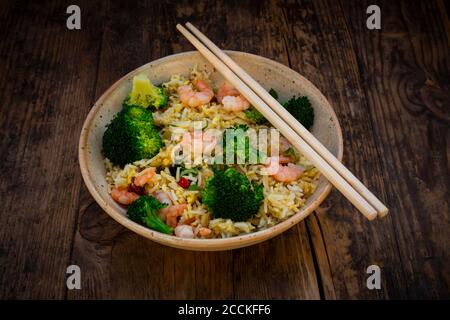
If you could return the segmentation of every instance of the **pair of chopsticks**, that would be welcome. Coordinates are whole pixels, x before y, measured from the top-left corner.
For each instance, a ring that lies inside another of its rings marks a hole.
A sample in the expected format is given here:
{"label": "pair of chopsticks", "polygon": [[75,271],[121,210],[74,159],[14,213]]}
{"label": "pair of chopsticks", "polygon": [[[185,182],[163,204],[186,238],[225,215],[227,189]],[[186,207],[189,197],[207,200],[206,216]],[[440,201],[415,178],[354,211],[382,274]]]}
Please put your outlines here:
{"label": "pair of chopsticks", "polygon": [[258,83],[251,77],[226,54],[189,22],[185,24],[188,30],[178,23],[177,28],[191,43],[224,77],[230,83],[259,111],[279,130],[284,137],[312,163],[367,219],[372,220],[376,218],[385,216],[388,212],[387,207],[372,193],[333,155],[275,99]]}

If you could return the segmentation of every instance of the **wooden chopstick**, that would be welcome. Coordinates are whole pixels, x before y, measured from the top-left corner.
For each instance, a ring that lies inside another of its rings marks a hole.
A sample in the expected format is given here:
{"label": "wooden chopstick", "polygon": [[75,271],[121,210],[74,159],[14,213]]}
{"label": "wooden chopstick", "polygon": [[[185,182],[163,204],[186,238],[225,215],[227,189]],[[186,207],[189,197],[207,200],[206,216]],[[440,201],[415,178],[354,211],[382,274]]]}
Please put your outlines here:
{"label": "wooden chopstick", "polygon": [[372,220],[377,217],[377,211],[344,179],[321,157],[300,136],[253,91],[225,64],[216,56],[192,34],[185,28],[179,24],[176,27],[191,43],[237,90],[281,132],[283,136],[287,138],[292,145],[298,150],[342,193],[367,219]]}
{"label": "wooden chopstick", "polygon": [[377,210],[379,217],[383,217],[388,213],[388,209],[362,182],[353,175],[351,171],[347,168],[322,144],[300,123],[274,98],[256,81],[226,54],[202,33],[194,26],[189,22],[185,24],[189,30],[202,41],[205,46],[211,51],[224,63],[249,87],[268,105],[300,136],[326,161],[357,191]]}

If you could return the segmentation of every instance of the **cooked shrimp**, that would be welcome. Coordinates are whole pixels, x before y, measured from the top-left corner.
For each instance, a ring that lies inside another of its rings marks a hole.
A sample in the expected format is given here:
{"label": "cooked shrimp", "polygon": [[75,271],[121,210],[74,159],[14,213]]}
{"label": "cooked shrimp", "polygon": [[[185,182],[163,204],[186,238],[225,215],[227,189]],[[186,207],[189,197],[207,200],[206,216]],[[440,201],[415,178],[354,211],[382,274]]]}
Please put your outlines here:
{"label": "cooked shrimp", "polygon": [[265,166],[265,174],[269,175],[273,175],[277,173],[280,167],[280,164],[286,164],[292,162],[292,160],[290,157],[282,156],[272,156],[274,157],[269,157],[266,159]]}
{"label": "cooked shrimp", "polygon": [[116,187],[111,190],[111,195],[114,200],[119,203],[123,205],[129,205],[135,201],[140,197],[139,195],[133,192],[129,192],[127,188],[118,188]]}
{"label": "cooked shrimp", "polygon": [[184,106],[193,107],[197,107],[210,102],[214,95],[213,91],[207,82],[203,80],[194,80],[193,83],[194,87],[199,91],[195,91],[192,85],[186,85],[178,87],[177,91],[180,99]]}
{"label": "cooked shrimp", "polygon": [[[289,183],[297,180],[303,175],[304,169],[300,166],[296,165],[292,163],[292,159],[289,157],[279,156],[281,157],[271,157],[267,158],[265,165],[265,169],[264,174],[270,175],[276,180],[280,182],[285,182]],[[282,165],[287,164],[288,165]]]}
{"label": "cooked shrimp", "polygon": [[194,238],[194,231],[192,227],[188,225],[179,225],[174,229],[175,236],[183,238]]}
{"label": "cooked shrimp", "polygon": [[184,204],[177,204],[175,205],[169,206],[160,210],[160,216],[165,217],[166,223],[171,227],[176,227],[178,223],[178,222],[177,218],[181,216],[188,205]]}
{"label": "cooked shrimp", "polygon": [[274,179],[280,182],[289,183],[298,180],[302,175],[304,171],[305,170],[301,167],[297,165],[291,164],[293,163],[288,163],[287,166],[280,166],[278,172],[273,175]]}
{"label": "cooked shrimp", "polygon": [[218,90],[216,97],[219,103],[222,103],[225,110],[228,111],[237,112],[245,110],[250,107],[250,103],[232,86],[228,82],[224,82],[222,86]]}
{"label": "cooked shrimp", "polygon": [[168,194],[166,192],[162,191],[158,191],[153,194],[153,196],[160,202],[166,204],[169,206],[172,205],[172,201]]}
{"label": "cooked shrimp", "polygon": [[181,141],[180,144],[185,150],[190,150],[195,154],[202,154],[200,153],[208,154],[214,149],[217,143],[217,137],[208,130],[204,131],[206,132],[200,133],[202,132],[195,133],[189,132],[185,132]]}
{"label": "cooked shrimp", "polygon": [[292,144],[285,138],[286,137],[280,136],[279,143],[279,149],[281,153],[282,153],[286,151],[290,148],[292,148]]}
{"label": "cooked shrimp", "polygon": [[230,84],[228,82],[224,82],[220,88],[219,86],[219,88],[216,95],[217,101],[220,103],[222,103],[222,99],[226,96],[237,96],[241,93]]}
{"label": "cooked shrimp", "polygon": [[224,108],[224,110],[228,111],[237,112],[245,110],[249,108],[250,104],[243,96],[239,95],[240,96],[226,96],[222,99],[222,103]]}
{"label": "cooked shrimp", "polygon": [[146,184],[149,183],[155,174],[156,172],[156,168],[154,167],[149,167],[140,172],[136,175],[135,176],[133,182],[135,186],[142,187]]}
{"label": "cooked shrimp", "polygon": [[275,153],[281,154],[288,150],[288,149],[292,147],[291,143],[284,137],[280,135],[278,143],[278,145],[274,144],[270,146],[271,155],[272,154],[277,154]]}
{"label": "cooked shrimp", "polygon": [[201,227],[198,232],[199,235],[203,237],[208,237],[212,232],[212,230],[208,228],[204,227]]}

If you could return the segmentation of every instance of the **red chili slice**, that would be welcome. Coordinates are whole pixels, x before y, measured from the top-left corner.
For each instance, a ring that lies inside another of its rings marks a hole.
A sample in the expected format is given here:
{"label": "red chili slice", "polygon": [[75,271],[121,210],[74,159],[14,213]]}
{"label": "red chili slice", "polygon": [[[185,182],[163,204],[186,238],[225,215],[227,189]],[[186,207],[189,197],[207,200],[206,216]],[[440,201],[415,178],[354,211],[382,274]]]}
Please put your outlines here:
{"label": "red chili slice", "polygon": [[134,177],[133,180],[131,184],[129,185],[128,190],[128,191],[133,192],[139,195],[143,195],[144,194],[144,190],[143,187],[136,186],[134,183]]}
{"label": "red chili slice", "polygon": [[178,185],[185,189],[186,189],[190,186],[191,182],[187,178],[183,177],[178,181]]}

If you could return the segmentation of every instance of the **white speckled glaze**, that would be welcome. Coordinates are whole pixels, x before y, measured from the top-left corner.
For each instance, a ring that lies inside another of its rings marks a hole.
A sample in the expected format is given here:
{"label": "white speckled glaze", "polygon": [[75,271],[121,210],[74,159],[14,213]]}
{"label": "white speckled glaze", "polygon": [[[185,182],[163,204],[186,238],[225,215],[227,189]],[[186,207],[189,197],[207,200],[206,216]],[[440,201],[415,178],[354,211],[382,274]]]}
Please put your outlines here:
{"label": "white speckled glaze", "polygon": [[[126,211],[112,200],[107,191],[107,183],[105,179],[105,170],[101,150],[102,138],[106,125],[121,108],[122,102],[131,88],[131,78],[138,73],[146,73],[153,83],[160,83],[168,80],[172,74],[182,74],[187,75],[194,64],[198,64],[201,68],[208,68],[212,73],[212,78],[215,83],[220,83],[224,80],[198,52],[186,52],[162,58],[142,66],[129,73],[112,85],[98,100],[92,108],[86,119],[82,129],[79,144],[79,161],[83,178],[90,192],[99,205],[114,219],[127,228],[145,237],[162,244],[183,249],[207,251],[232,249],[252,245],[271,238],[283,232],[308,216],[313,210],[317,208],[330,192],[331,186],[327,180],[321,177],[316,191],[307,201],[305,206],[297,213],[285,221],[265,230],[226,239],[184,239],[156,232],[133,222],[126,217]],[[326,99],[314,85],[296,72],[281,64],[259,56],[241,52],[227,51],[230,56],[256,80],[267,89],[274,88],[279,94],[281,101],[287,100],[293,95],[304,95],[308,96],[315,110],[315,121],[312,132],[338,159],[342,160],[343,149],[342,132],[334,111]]]}

